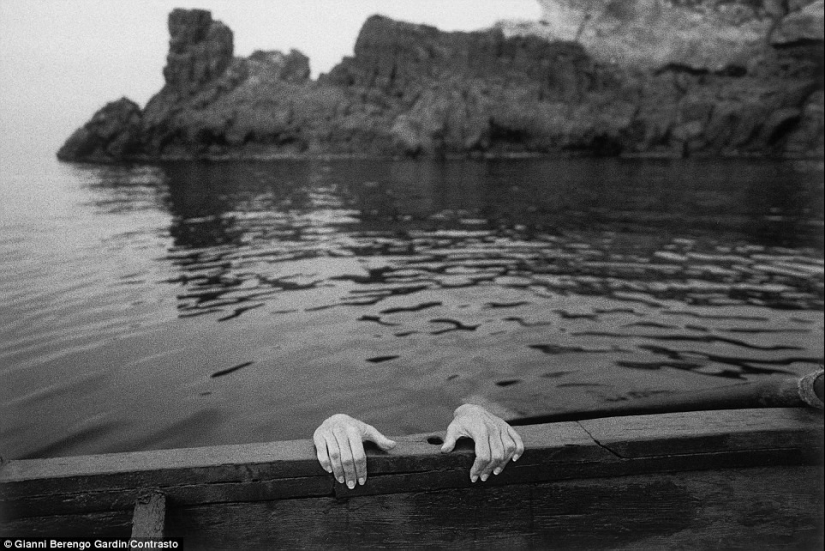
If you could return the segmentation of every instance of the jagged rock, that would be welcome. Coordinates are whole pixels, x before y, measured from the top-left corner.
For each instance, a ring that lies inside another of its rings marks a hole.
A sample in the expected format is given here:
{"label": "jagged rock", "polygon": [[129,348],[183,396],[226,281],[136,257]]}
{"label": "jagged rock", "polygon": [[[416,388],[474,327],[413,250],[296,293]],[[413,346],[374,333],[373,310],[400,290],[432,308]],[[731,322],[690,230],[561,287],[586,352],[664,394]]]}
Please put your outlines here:
{"label": "jagged rock", "polygon": [[67,160],[104,161],[122,159],[139,151],[141,136],[141,111],[136,103],[125,97],[108,104],[95,113],[91,120],[72,134],[57,153],[58,159]]}
{"label": "jagged rock", "polygon": [[782,18],[771,37],[773,44],[785,44],[808,40],[825,41],[825,31],[823,30],[825,6],[825,0],[817,0],[812,3],[802,7],[798,7],[796,11],[791,11]]}
{"label": "jagged rock", "polygon": [[800,123],[790,131],[784,145],[786,153],[793,156],[813,155],[821,159],[825,153],[825,144],[823,138],[825,134],[825,95],[821,89],[813,92],[803,106],[800,118]]}
{"label": "jagged rock", "polygon": [[[810,38],[822,40],[822,13],[821,0],[691,0],[538,0],[544,11],[540,23],[520,23],[501,26],[508,35],[533,34],[552,40],[578,41],[596,60],[648,68],[662,67],[671,64],[712,71],[721,71],[732,66],[745,66],[756,57],[763,56],[769,40],[775,36],[782,42],[789,42],[804,34],[811,34]],[[819,25],[817,30],[816,23],[817,13]]]}
{"label": "jagged rock", "polygon": [[[379,105],[389,103],[398,114],[392,118],[390,133],[395,144],[405,153],[445,154],[488,150],[496,142],[507,150],[513,145],[539,150],[546,144],[560,142],[560,135],[534,123],[544,103],[569,105],[581,102],[586,96],[616,87],[618,82],[611,69],[596,65],[579,45],[566,42],[551,43],[532,37],[506,38],[500,30],[466,33],[443,33],[432,27],[397,22],[376,15],[366,22],[355,45],[354,56],[346,59],[320,81],[324,84],[362,91],[367,98],[375,97]],[[550,124],[570,125],[574,109],[552,107],[553,114],[546,117]]]}
{"label": "jagged rock", "polygon": [[255,51],[248,59],[253,75],[263,79],[261,73],[267,73],[267,77],[286,82],[303,83],[309,80],[310,74],[309,58],[299,51],[294,49],[286,55],[278,51]]}
{"label": "jagged rock", "polygon": [[424,133],[418,121],[412,120],[410,116],[406,114],[398,115],[391,128],[390,132],[394,140],[394,145],[399,148],[402,152],[409,156],[415,156],[422,152],[425,146],[421,141],[421,137]]}
{"label": "jagged rock", "polygon": [[166,67],[163,71],[167,87],[175,91],[181,97],[186,97],[196,92],[206,83],[223,73],[233,59],[233,32],[221,22],[213,21],[210,12],[203,10],[191,10],[175,9],[170,14],[168,24],[170,35],[170,44]]}
{"label": "jagged rock", "polygon": [[432,27],[399,22],[380,16],[373,16],[366,21],[356,42],[354,56],[346,58],[320,81],[327,84],[380,90],[404,98],[415,96],[410,90],[419,90],[431,81],[445,82],[476,79],[495,80],[500,86],[505,79],[515,84],[529,84],[537,87],[536,92],[545,100],[575,101],[584,94],[611,83],[610,72],[597,66],[581,46],[573,43],[559,42],[552,43],[532,36],[505,37],[499,29],[467,33],[443,33]]}
{"label": "jagged rock", "polygon": [[[511,35],[499,28],[474,32],[443,33],[432,27],[399,22],[378,15],[368,19],[359,34],[353,54],[316,81],[309,79],[309,60],[299,52],[256,52],[246,59],[232,57],[232,32],[203,10],[174,10],[169,19],[171,39],[163,89],[150,100],[143,112],[126,99],[106,107],[69,139],[59,154],[62,159],[97,160],[180,158],[233,158],[323,154],[431,156],[523,152],[585,151],[597,154],[766,154],[804,156],[822,152],[822,41],[798,39],[770,48],[766,32],[771,21],[778,24],[785,12],[742,0],[728,2],[665,0],[600,0],[586,4],[568,0],[546,0],[544,5],[596,10],[600,15],[592,33],[579,26],[571,40],[549,41],[534,35]],[[733,65],[726,45],[710,36],[706,50],[688,49],[689,56],[672,56],[676,42],[696,38],[688,32],[666,43],[644,41],[662,35],[665,23],[676,21],[672,33],[679,36],[688,15],[715,28],[741,29],[726,38],[760,51],[741,65]],[[636,56],[659,55],[650,48],[664,48],[653,69],[644,63],[617,64],[600,60],[599,47],[623,37],[620,47]],[[811,8],[809,0],[787,0],[791,15]],[[574,26],[569,18],[544,25],[568,34]],[[760,33],[751,33],[758,19]],[[758,34],[759,45],[748,42]]]}

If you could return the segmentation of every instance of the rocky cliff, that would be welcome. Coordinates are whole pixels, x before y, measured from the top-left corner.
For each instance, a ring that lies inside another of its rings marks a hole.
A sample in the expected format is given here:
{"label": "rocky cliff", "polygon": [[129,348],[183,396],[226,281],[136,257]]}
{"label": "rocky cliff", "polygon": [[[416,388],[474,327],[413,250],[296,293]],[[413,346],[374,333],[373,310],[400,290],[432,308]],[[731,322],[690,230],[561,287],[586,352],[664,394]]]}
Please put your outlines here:
{"label": "rocky cliff", "polygon": [[57,155],[63,160],[109,161],[184,158],[248,158],[302,155],[443,155],[578,152],[602,154],[819,156],[823,155],[822,0],[544,0],[544,22],[501,25],[496,29],[467,33],[445,33],[431,27],[398,22],[377,15],[365,21],[352,55],[316,81],[310,80],[309,61],[301,52],[256,52],[247,58],[234,57],[232,31],[203,10],[174,10],[169,16],[170,47],[164,72],[165,86],[143,109],[125,98],[106,105],[68,139]]}

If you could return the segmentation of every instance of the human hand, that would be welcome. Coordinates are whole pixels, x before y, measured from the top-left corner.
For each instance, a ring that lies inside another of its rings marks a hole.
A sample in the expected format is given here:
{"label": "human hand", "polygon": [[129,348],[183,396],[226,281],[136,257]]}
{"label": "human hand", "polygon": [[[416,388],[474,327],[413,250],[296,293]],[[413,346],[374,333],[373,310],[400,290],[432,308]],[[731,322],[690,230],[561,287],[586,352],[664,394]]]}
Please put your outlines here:
{"label": "human hand", "polygon": [[454,419],[448,427],[446,437],[441,449],[442,453],[447,453],[453,450],[459,437],[465,436],[473,439],[475,444],[475,460],[470,472],[471,482],[476,482],[480,477],[483,482],[492,474],[499,475],[510,460],[515,461],[524,453],[524,446],[521,438],[515,430],[502,419],[488,412],[482,407],[470,404],[464,404],[455,410]]}
{"label": "human hand", "polygon": [[394,448],[397,443],[387,438],[372,426],[344,414],[335,414],[328,418],[315,430],[313,438],[319,463],[328,472],[333,474],[340,484],[345,482],[349,488],[353,489],[357,482],[362,486],[367,479],[366,458],[362,442],[366,440],[372,441],[385,451]]}

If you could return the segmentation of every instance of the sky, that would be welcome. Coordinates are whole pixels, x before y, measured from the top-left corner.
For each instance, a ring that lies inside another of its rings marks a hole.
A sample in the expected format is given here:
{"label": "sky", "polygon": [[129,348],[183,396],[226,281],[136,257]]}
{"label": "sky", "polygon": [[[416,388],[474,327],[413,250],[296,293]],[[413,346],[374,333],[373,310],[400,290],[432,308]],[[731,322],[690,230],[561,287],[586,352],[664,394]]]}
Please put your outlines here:
{"label": "sky", "polygon": [[15,149],[36,147],[56,149],[74,129],[82,125],[105,103],[126,96],[143,106],[163,85],[162,71],[168,46],[167,14],[176,7],[208,9],[234,31],[235,55],[245,56],[257,49],[286,51],[295,48],[309,56],[313,77],[332,68],[344,55],[351,55],[357,34],[366,17],[378,13],[400,20],[433,25],[443,30],[473,30],[487,27],[502,19],[538,19],[541,11],[536,0],[95,0],[0,0],[0,148],[0,163]]}

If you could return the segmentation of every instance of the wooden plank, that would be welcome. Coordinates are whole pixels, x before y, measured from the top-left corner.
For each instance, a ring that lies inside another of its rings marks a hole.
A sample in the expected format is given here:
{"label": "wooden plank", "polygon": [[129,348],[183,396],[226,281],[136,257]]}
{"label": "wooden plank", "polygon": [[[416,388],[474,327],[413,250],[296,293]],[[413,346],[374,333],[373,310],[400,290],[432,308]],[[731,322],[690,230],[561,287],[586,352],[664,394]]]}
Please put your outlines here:
{"label": "wooden plank", "polygon": [[684,472],[728,468],[745,468],[769,465],[802,466],[815,464],[816,460],[805,450],[794,448],[776,450],[763,450],[646,457],[629,460],[612,459],[598,462],[550,462],[508,466],[502,474],[492,477],[483,483],[471,483],[468,476],[469,464],[467,468],[414,473],[386,474],[370,478],[368,484],[351,489],[341,484],[335,484],[335,496],[341,498],[399,493],[408,493],[412,491],[433,491],[452,488],[473,488],[477,486],[507,486],[577,479],[582,480],[587,479],[645,474],[656,474],[666,472]]}
{"label": "wooden plank", "polygon": [[821,412],[805,408],[789,408],[785,409],[755,409],[694,412],[690,414],[679,413],[610,418],[580,421],[581,425],[595,441],[624,459],[679,454],[693,454],[727,450],[748,450],[793,448],[821,450],[823,445],[822,431],[823,419]]}
{"label": "wooden plank", "polygon": [[[34,460],[11,461],[0,472],[0,487],[5,500],[37,496],[53,497],[60,494],[104,492],[110,490],[132,489],[150,487],[163,489],[181,486],[206,486],[214,484],[272,482],[286,480],[282,488],[290,487],[290,480],[317,478],[332,481],[332,477],[318,465],[313,443],[309,440],[272,443],[263,445],[227,446],[148,452]],[[444,433],[430,433],[397,438],[400,444],[389,453],[368,447],[368,472],[372,475],[403,472],[426,472],[439,469],[468,468],[472,461],[472,443],[464,440],[452,454],[440,454],[440,445],[428,442],[433,438],[443,439]],[[577,423],[562,423],[538,427],[526,427],[522,433],[530,442],[536,460],[592,460],[594,456],[607,456]],[[282,494],[281,497],[296,497],[315,494]],[[317,484],[309,483],[307,487],[317,488]],[[293,491],[300,492],[301,488],[296,486]],[[325,491],[331,494],[331,487]]]}
{"label": "wooden plank", "polygon": [[[177,506],[211,503],[260,501],[306,497],[336,496],[341,498],[454,488],[472,488],[468,473],[472,460],[471,454],[465,454],[465,465],[459,468],[440,469],[422,472],[372,474],[365,486],[358,486],[350,491],[345,485],[335,483],[330,476],[286,480],[176,486],[164,488],[170,502]],[[496,486],[544,482],[562,480],[617,476],[647,472],[682,471],[764,465],[798,465],[812,463],[799,449],[765,450],[641,458],[631,461],[621,461],[594,445],[604,456],[602,461],[560,461],[548,454],[534,453],[526,461],[511,465],[500,475],[477,485]],[[138,488],[25,497],[9,501],[7,518],[16,518],[70,513],[81,514],[104,510],[129,509],[141,492]]]}
{"label": "wooden plank", "polygon": [[621,477],[506,486],[489,486],[342,499],[327,498],[187,507],[170,511],[168,535],[185,537],[186,545],[199,549],[222,549],[242,547],[246,549],[324,549],[425,548],[478,549],[483,548],[530,549],[820,549],[822,542],[822,487],[819,468],[811,467],[774,468],[770,467]]}
{"label": "wooden plank", "polygon": [[166,513],[166,499],[163,493],[154,491],[141,494],[136,501],[132,519],[132,525],[131,538],[136,539],[163,539]]}
{"label": "wooden plank", "polygon": [[[170,504],[177,506],[202,503],[269,500],[305,497],[333,496],[334,479],[325,473],[324,477],[311,477],[262,481],[194,484],[187,484],[163,487],[162,489]],[[5,504],[6,517],[10,519],[61,514],[83,514],[100,511],[130,510],[141,493],[141,488],[128,486],[123,488],[89,491],[66,492],[49,495],[40,495],[11,497],[6,495],[0,500],[0,504]]]}
{"label": "wooden plank", "polygon": [[142,484],[148,480],[159,479],[159,484],[184,483],[204,483],[212,481],[245,481],[263,477],[269,479],[314,476],[326,474],[315,458],[314,446],[310,440],[299,440],[268,443],[192,448],[26,460],[11,460],[0,469],[0,483],[23,487],[25,482],[48,480],[67,488],[90,489],[82,486],[93,479],[98,485],[96,489],[111,487]]}
{"label": "wooden plank", "polygon": [[114,537],[125,538],[129,537],[132,519],[132,512],[126,509],[116,511],[91,513],[82,515],[73,514],[69,515],[53,515],[13,519],[5,518],[0,524],[0,537],[29,538],[66,537],[88,538],[105,537]]}
{"label": "wooden plank", "polygon": [[[229,468],[228,472],[222,473],[226,480],[242,480],[264,474],[269,478],[291,478],[316,475],[324,472],[317,462],[314,446],[311,440],[280,441],[280,442],[150,451],[9,461],[0,469],[0,483],[4,484],[46,479],[69,479],[85,476],[104,477],[108,475],[167,472],[179,474],[204,468]],[[394,469],[397,462],[404,468],[416,468],[415,463],[405,462],[405,458],[421,457],[427,462],[439,448],[439,444],[428,443],[429,438],[443,438],[443,431],[397,437],[403,451],[394,450],[385,455],[399,458],[390,460],[386,465]],[[588,444],[592,442],[588,435],[582,432],[576,423],[559,423],[551,425],[524,428],[535,440],[536,447],[551,440],[565,444]],[[373,456],[383,455],[372,448],[368,448]],[[245,465],[243,470],[236,470],[239,464]],[[430,467],[423,464],[419,468],[425,470]]]}
{"label": "wooden plank", "polygon": [[[9,518],[130,509],[141,488],[156,488],[166,494],[170,506],[239,501],[257,501],[309,497],[345,497],[470,487],[468,472],[473,460],[472,441],[462,440],[454,453],[440,454],[439,432],[399,438],[399,445],[390,452],[368,451],[368,484],[349,491],[319,467],[310,441],[109,455],[41,460],[11,461],[0,470],[0,504]],[[758,410],[674,414],[520,427],[526,450],[521,459],[484,484],[492,486],[627,475],[668,470],[688,470],[773,465],[821,464],[822,415],[802,410]],[[305,476],[286,477],[295,472]]]}
{"label": "wooden plank", "polygon": [[[130,508],[142,487],[160,488],[174,506],[200,503],[263,500],[340,495],[348,491],[346,486],[335,483],[333,477],[319,468],[321,476],[267,479],[270,474],[288,472],[289,459],[283,461],[288,464],[271,469],[262,464],[200,466],[188,471],[161,469],[157,473],[144,469],[135,472],[118,473],[112,468],[107,468],[102,475],[89,474],[62,477],[56,480],[32,478],[30,469],[23,480],[0,483],[3,490],[0,504],[7,503],[10,518],[74,512],[81,513]],[[369,492],[408,492],[412,488],[433,488],[462,486],[470,484],[468,473],[474,457],[472,440],[461,440],[453,453],[440,454],[440,443],[429,443],[434,434],[400,436],[398,446],[389,454],[372,450],[368,451]],[[518,465],[524,468],[532,466],[543,471],[550,465],[585,462],[614,461],[614,457],[599,446],[575,423],[565,423],[542,427],[525,427],[521,434],[530,442],[530,453],[521,458]],[[159,465],[168,466],[165,452],[158,460]],[[41,477],[49,471],[37,465]],[[310,461],[318,463],[313,449]],[[299,456],[296,462],[310,460]]]}

